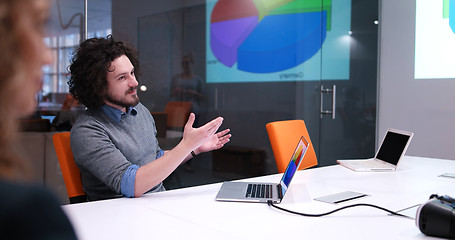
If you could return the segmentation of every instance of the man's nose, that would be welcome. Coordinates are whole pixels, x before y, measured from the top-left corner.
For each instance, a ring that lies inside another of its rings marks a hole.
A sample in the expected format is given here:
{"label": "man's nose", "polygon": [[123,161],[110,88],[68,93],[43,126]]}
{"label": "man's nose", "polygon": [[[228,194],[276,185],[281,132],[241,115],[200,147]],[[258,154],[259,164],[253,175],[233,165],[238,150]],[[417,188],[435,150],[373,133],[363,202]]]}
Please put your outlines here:
{"label": "man's nose", "polygon": [[135,76],[133,75],[132,74],[131,79],[129,82],[129,86],[132,87],[137,87],[138,85],[138,81],[137,81]]}

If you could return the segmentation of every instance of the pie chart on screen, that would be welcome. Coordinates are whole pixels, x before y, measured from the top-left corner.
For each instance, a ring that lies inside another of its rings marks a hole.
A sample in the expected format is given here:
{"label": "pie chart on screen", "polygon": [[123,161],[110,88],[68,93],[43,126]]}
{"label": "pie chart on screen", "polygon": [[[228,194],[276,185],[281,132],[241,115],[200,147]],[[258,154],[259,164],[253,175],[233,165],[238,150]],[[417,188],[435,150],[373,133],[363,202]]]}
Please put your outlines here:
{"label": "pie chart on screen", "polygon": [[239,70],[252,73],[269,73],[281,71],[295,67],[305,62],[319,51],[331,25],[331,1],[311,0],[219,0],[215,5],[211,14],[210,25],[210,47],[214,55],[221,63],[230,68],[235,67]]}
{"label": "pie chart on screen", "polygon": [[296,155],[294,155],[292,160],[295,161],[300,158],[303,151],[303,146],[299,146],[295,154]]}

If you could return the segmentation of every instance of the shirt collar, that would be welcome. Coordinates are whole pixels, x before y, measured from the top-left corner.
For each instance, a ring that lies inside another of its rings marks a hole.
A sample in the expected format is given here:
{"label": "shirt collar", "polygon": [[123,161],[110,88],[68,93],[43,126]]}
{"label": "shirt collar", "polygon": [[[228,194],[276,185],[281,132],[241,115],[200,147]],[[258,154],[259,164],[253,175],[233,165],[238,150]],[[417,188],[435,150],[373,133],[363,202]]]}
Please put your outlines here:
{"label": "shirt collar", "polygon": [[133,107],[128,107],[126,113],[118,109],[105,104],[105,105],[102,106],[102,111],[109,116],[109,117],[117,122],[120,122],[122,115],[130,115],[135,116],[137,113],[137,109]]}

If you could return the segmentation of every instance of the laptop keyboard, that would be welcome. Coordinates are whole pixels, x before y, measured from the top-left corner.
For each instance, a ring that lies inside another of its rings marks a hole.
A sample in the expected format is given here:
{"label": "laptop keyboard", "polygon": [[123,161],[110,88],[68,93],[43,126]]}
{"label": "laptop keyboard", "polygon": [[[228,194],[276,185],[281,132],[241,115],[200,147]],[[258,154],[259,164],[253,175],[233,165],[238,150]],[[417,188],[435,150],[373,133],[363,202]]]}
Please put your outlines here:
{"label": "laptop keyboard", "polygon": [[250,198],[271,198],[272,192],[272,185],[270,184],[248,184],[246,195],[245,197]]}
{"label": "laptop keyboard", "polygon": [[362,161],[356,162],[354,161],[350,163],[351,165],[352,166],[356,168],[361,168],[378,169],[387,169],[391,168],[390,165],[387,164],[383,162],[371,160],[367,161]]}

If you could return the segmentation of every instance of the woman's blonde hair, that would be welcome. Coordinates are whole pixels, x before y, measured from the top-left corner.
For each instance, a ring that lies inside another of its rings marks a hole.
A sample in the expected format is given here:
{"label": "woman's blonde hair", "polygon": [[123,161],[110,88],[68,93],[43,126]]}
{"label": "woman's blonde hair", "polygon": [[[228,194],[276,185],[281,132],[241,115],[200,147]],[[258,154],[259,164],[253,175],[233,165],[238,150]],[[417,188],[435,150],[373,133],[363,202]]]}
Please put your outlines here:
{"label": "woman's blonde hair", "polygon": [[18,119],[14,114],[14,106],[11,102],[21,85],[26,84],[23,74],[27,70],[25,62],[26,57],[22,49],[24,42],[21,38],[23,35],[23,30],[22,26],[25,22],[21,18],[26,14],[34,14],[28,10],[32,0],[0,0],[0,177],[16,179],[24,179],[29,177],[29,172],[25,164],[17,155],[13,149],[17,137],[18,125]]}

